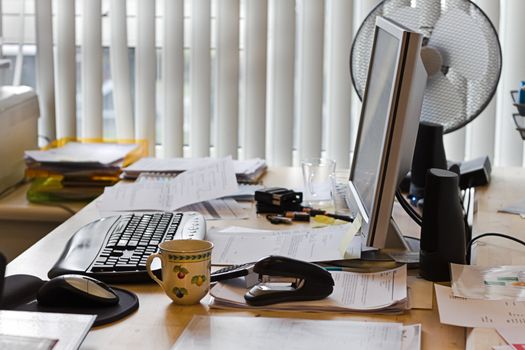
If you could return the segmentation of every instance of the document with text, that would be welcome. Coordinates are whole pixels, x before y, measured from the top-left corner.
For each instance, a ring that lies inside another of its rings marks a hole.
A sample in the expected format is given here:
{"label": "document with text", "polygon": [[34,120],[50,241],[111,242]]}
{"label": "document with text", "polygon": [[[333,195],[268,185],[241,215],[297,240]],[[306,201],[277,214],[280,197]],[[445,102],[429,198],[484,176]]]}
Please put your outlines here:
{"label": "document with text", "polygon": [[503,300],[491,300],[469,299],[454,296],[452,288],[435,284],[435,289],[440,319],[441,323],[465,327],[482,327],[489,328],[522,327],[525,322],[525,301]]}
{"label": "document with text", "polygon": [[[398,313],[407,309],[407,275],[406,264],[397,268],[380,272],[365,273],[345,271],[330,271],[335,283],[333,293],[326,298],[319,300],[287,302],[274,304],[256,308],[267,310],[329,311],[340,312],[356,311],[365,312]],[[240,308],[254,308],[245,302],[244,295],[248,290],[244,284],[237,280],[233,280],[218,284],[211,289],[210,293],[214,298],[210,304],[211,307]]]}
{"label": "document with text", "polygon": [[0,349],[43,349],[64,350],[78,349],[89,331],[96,318],[96,315],[89,315],[16,311],[1,310],[0,313]]}
{"label": "document with text", "polygon": [[212,264],[222,265],[239,264],[255,261],[269,255],[279,255],[312,262],[321,261],[338,260],[344,258],[344,252],[340,252],[340,244],[347,232],[351,228],[351,224],[337,225],[320,228],[300,228],[285,230],[257,230],[248,228],[232,227],[222,230],[210,230],[206,238],[214,243],[214,249],[212,255]]}
{"label": "document with text", "polygon": [[112,187],[107,187],[104,193],[97,201],[97,206],[100,211],[114,211],[175,210],[187,205],[227,196],[236,192],[238,187],[231,157],[218,159],[214,162],[207,163],[201,167],[191,169],[175,177],[160,179],[152,178],[148,180],[131,183],[122,183]]}
{"label": "document with text", "polygon": [[505,339],[505,341],[513,347],[513,349],[520,350],[525,350],[525,333],[522,327],[506,327],[504,328],[497,328],[498,333]]}
{"label": "document with text", "polygon": [[388,349],[401,350],[403,338],[403,327],[402,323],[376,322],[362,322],[342,320],[312,320],[283,318],[216,316],[194,316],[174,346],[171,350],[183,350],[190,349],[197,350],[218,349],[241,350],[247,349],[256,350],[281,349],[298,350],[320,348],[346,350],[350,348],[380,350]]}

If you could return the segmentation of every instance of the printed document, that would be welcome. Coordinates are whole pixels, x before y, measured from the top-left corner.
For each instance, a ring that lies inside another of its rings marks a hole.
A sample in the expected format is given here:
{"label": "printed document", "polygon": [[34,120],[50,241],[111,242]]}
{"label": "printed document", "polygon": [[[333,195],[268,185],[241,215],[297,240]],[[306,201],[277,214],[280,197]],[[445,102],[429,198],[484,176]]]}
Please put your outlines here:
{"label": "printed document", "polygon": [[520,350],[525,350],[525,333],[522,327],[508,327],[506,328],[497,328],[498,333],[504,338],[507,343],[512,345],[513,349]]}
{"label": "printed document", "polygon": [[159,180],[154,178],[134,183],[121,183],[115,186],[106,188],[104,194],[99,198],[97,205],[100,211],[105,212],[116,211],[175,210],[187,205],[217,198],[224,197],[236,192],[238,187],[231,157],[227,157],[206,164],[201,167],[186,171],[175,177]]}
{"label": "printed document", "polygon": [[320,300],[287,302],[258,307],[249,306],[245,301],[244,296],[248,289],[239,279],[231,280],[224,283],[219,283],[211,289],[210,293],[214,298],[211,303],[210,307],[242,308],[274,310],[328,311],[341,312],[355,311],[368,312],[399,313],[407,308],[406,302],[407,296],[407,274],[406,265],[397,268],[380,272],[363,273],[346,271],[330,271],[335,283],[333,293],[325,298]]}
{"label": "printed document", "polygon": [[51,345],[53,350],[65,350],[78,349],[91,327],[96,318],[95,315],[66,314],[18,311],[0,311],[0,348],[5,348],[9,349],[13,348],[10,344],[27,345],[29,349],[42,349],[37,347]]}
{"label": "printed document", "polygon": [[195,211],[201,213],[206,220],[223,220],[246,219],[248,218],[248,211],[241,207],[237,201],[229,198],[223,199],[216,199],[192,204],[179,209],[181,211]]}
{"label": "printed document", "polygon": [[380,350],[388,349],[401,350],[403,326],[401,323],[375,322],[363,322],[340,320],[314,320],[283,318],[211,316],[194,316],[177,341],[172,350],[184,350],[188,349],[199,350],[218,349],[241,350],[248,349],[253,350],[286,349],[292,350],[319,349],[346,350],[350,348]]}
{"label": "printed document", "polygon": [[214,249],[212,255],[212,264],[220,265],[241,264],[258,260],[268,255],[279,255],[312,262],[321,261],[338,260],[343,258],[344,252],[339,251],[340,245],[347,232],[352,228],[351,224],[344,224],[312,229],[299,228],[287,230],[259,230],[237,227],[231,227],[221,231],[211,230],[207,233],[207,239],[214,243]]}
{"label": "printed document", "polygon": [[403,327],[402,340],[402,350],[419,350],[421,347],[421,324],[415,324],[413,325],[408,325]]}
{"label": "printed document", "polygon": [[453,296],[452,288],[435,284],[435,289],[440,319],[441,323],[465,327],[503,328],[508,327],[522,327],[525,322],[525,301],[501,300],[490,300],[468,299]]}

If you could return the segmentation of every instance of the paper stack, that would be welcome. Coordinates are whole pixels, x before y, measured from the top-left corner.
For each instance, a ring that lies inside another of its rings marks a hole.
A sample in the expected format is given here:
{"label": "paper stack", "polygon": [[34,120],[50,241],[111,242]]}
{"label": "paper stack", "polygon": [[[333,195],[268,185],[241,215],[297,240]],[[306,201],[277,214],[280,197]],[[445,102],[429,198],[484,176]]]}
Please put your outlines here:
{"label": "paper stack", "polygon": [[96,319],[96,315],[89,315],[16,311],[0,310],[0,349],[44,349],[63,350],[78,349]]}
{"label": "paper stack", "polygon": [[171,350],[182,350],[191,349],[195,350],[220,349],[240,350],[249,349],[319,349],[323,348],[335,350],[348,348],[380,350],[386,349],[407,350],[419,350],[421,342],[421,328],[420,324],[404,326],[400,323],[380,322],[359,322],[347,320],[309,320],[288,318],[247,317],[229,316],[194,316]]}
{"label": "paper stack", "polygon": [[436,297],[441,323],[449,324],[457,326],[470,327],[495,328],[506,341],[516,349],[525,349],[525,334],[523,330],[525,322],[525,266],[520,265],[506,266],[483,266],[451,264],[452,288],[435,284]]}
{"label": "paper stack", "polygon": [[219,308],[240,308],[287,311],[320,312],[356,312],[394,314],[401,313],[408,309],[407,290],[407,275],[406,264],[394,269],[380,272],[362,273],[346,271],[330,271],[335,282],[334,291],[329,297],[320,300],[287,302],[258,307],[248,305],[244,299],[244,295],[248,290],[240,279],[229,280],[225,283],[219,283],[211,289],[210,293],[213,298],[210,303],[210,307]]}
{"label": "paper stack", "polygon": [[188,205],[223,197],[237,192],[238,186],[235,176],[231,157],[216,159],[212,162],[203,164],[202,166],[193,168],[175,177],[169,177],[161,176],[157,178],[150,176],[145,179],[131,183],[120,183],[115,186],[106,188],[102,196],[98,199],[96,204],[101,213],[119,211],[137,211],[152,210],[173,211]]}
{"label": "paper stack", "polygon": [[135,144],[101,143],[90,143],[70,142],[60,147],[43,150],[31,150],[25,152],[26,176],[32,180],[32,184],[28,192],[28,200],[35,202],[58,200],[82,200],[95,198],[103,192],[105,186],[110,186],[118,181],[122,167],[133,161],[142,154],[142,146]]}
{"label": "paper stack", "polygon": [[[217,160],[213,158],[170,158],[162,159],[147,157],[141,159],[130,166],[124,169],[122,176],[127,179],[136,179],[142,173],[152,173],[175,174],[214,163]],[[234,160],[233,163],[238,183],[257,183],[265,172],[267,168],[266,162],[262,159],[257,158],[248,160]]]}

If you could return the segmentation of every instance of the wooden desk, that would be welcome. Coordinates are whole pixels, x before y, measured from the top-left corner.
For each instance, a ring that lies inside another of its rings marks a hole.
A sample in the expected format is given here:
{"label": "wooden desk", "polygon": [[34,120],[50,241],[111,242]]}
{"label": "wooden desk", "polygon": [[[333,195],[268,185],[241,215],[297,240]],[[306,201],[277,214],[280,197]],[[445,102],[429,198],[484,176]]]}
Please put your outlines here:
{"label": "wooden desk", "polygon": [[86,205],[84,202],[77,202],[49,204],[39,204],[31,203],[27,200],[26,194],[30,184],[24,184],[10,192],[0,198],[0,249],[5,256],[10,261],[34,244],[55,228],[73,215]]}
{"label": "wooden desk", "polygon": [[[489,232],[497,232],[511,235],[525,242],[525,220],[518,215],[496,212],[500,209],[525,198],[525,168],[508,168],[498,168],[494,169],[490,186],[477,189],[477,210],[474,221],[473,236],[477,236]],[[475,244],[471,264],[487,266],[502,265],[525,265],[525,247],[509,240],[496,237],[483,237]],[[470,349],[483,349],[490,350],[492,345],[502,345],[506,343],[494,329],[468,329],[466,347]]]}
{"label": "wooden desk", "polygon": [[[315,313],[259,312],[217,310],[208,308],[205,300],[199,305],[189,307],[175,306],[156,284],[148,285],[129,285],[123,286],[139,294],[140,306],[138,311],[124,319],[113,324],[93,329],[88,335],[82,346],[85,349],[128,349],[144,348],[169,349],[176,340],[193,315],[242,315],[252,317],[260,315],[271,317],[291,317],[311,319],[342,319],[401,322],[406,324],[421,323],[423,328],[422,349],[464,349],[466,340],[464,328],[444,325],[440,324],[436,307],[432,310],[412,310],[402,315],[394,316],[354,314]],[[67,239],[79,228],[97,217],[96,207],[91,203],[25,252],[8,265],[7,275],[20,273],[31,274],[44,278],[62,250]],[[299,169],[280,168],[270,169],[264,180],[267,185],[291,186],[302,182]],[[250,219],[245,221],[226,221],[213,224],[222,226],[237,225],[252,227],[272,227],[266,221],[259,218],[253,213]],[[507,173],[495,170],[493,180],[497,183],[506,179]],[[490,198],[492,191],[488,189],[482,195]],[[508,215],[504,215],[501,220],[505,221]],[[518,180],[512,176],[511,181]]]}

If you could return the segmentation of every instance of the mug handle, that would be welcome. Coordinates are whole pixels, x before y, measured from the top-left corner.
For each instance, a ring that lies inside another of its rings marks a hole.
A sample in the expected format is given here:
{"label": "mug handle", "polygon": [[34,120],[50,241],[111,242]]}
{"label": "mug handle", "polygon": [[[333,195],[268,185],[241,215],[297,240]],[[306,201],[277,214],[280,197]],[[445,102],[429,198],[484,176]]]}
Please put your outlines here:
{"label": "mug handle", "polygon": [[161,259],[161,257],[159,253],[154,253],[149,256],[146,262],[146,265],[147,271],[150,277],[164,289],[164,287],[163,282],[159,279],[155,275],[151,269],[151,264],[153,261],[153,259],[157,258]]}

